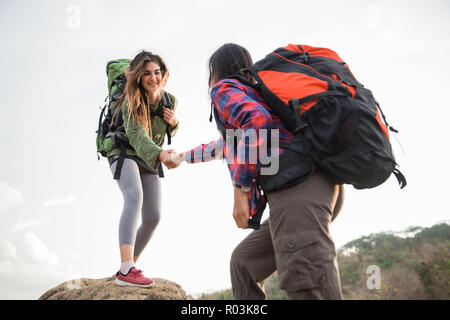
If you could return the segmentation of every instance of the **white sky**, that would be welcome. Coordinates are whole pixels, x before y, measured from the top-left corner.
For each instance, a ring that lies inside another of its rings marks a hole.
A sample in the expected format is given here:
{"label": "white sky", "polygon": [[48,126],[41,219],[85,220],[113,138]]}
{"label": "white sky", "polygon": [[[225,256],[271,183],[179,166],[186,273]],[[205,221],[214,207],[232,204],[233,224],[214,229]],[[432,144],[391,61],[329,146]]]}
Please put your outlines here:
{"label": "white sky", "polygon": [[[450,176],[448,142],[450,65],[448,61],[450,21],[450,3],[446,1],[215,1],[128,1],[126,7],[123,1],[0,1],[0,27],[1,51],[0,103],[1,107],[0,146],[2,153],[0,172],[0,299],[35,299],[48,289],[66,280],[84,277],[101,278],[113,275],[119,267],[118,224],[122,208],[122,197],[105,160],[97,161],[94,142],[99,110],[107,93],[105,67],[108,60],[126,57],[131,58],[143,48],[161,55],[167,62],[171,75],[166,89],[178,98],[180,127],[171,147],[182,152],[218,136],[214,124],[208,122],[210,108],[207,86],[207,59],[222,43],[233,42],[246,46],[256,62],[277,47],[293,43],[333,48],[346,61],[360,82],[372,90],[387,116],[388,122],[398,129],[404,155],[395,138],[391,139],[402,171],[407,176],[408,186],[401,192],[394,177],[374,190],[357,191],[347,185],[344,209],[330,228],[337,248],[362,235],[389,230],[402,230],[410,226],[429,226],[450,218],[447,204]],[[230,287],[229,260],[233,249],[250,231],[238,229],[232,217],[232,189],[226,165],[217,161],[205,164],[185,165],[166,173],[163,183],[163,207],[162,220],[138,264],[147,276],[164,278],[179,283],[190,295]]]}

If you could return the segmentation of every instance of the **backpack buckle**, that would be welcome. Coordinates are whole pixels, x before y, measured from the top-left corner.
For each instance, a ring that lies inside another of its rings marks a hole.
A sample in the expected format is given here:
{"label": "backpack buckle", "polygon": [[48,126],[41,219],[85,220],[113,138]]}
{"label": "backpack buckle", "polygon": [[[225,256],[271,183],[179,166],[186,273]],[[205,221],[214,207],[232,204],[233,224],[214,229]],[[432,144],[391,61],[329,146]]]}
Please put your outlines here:
{"label": "backpack buckle", "polygon": [[304,51],[301,57],[302,57],[302,60],[303,58],[306,63],[309,59],[310,57],[310,54],[308,52]]}
{"label": "backpack buckle", "polygon": [[302,121],[296,123],[299,125],[294,129],[293,134],[296,135],[299,133],[303,133],[305,129],[308,125],[306,122]]}

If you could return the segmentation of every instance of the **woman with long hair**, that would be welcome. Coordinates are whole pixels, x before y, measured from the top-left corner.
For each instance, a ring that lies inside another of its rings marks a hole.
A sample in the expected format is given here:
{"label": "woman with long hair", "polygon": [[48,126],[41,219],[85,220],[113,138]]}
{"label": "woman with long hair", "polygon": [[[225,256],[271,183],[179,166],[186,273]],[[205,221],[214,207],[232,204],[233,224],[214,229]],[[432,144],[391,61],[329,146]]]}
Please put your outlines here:
{"label": "woman with long hair", "polygon": [[[242,139],[236,148],[243,151],[231,157],[226,156],[234,190],[233,218],[239,228],[245,229],[249,228],[249,218],[264,208],[266,196],[270,209],[270,217],[260,225],[259,229],[253,231],[233,250],[230,265],[233,299],[265,299],[262,282],[277,270],[281,289],[285,290],[289,299],[342,299],[341,290],[334,243],[329,232],[330,223],[334,220],[342,207],[343,199],[343,187],[334,183],[331,177],[320,171],[313,173],[307,180],[290,187],[262,195],[259,186],[259,178],[262,165],[260,159],[255,163],[249,163],[247,155],[254,149],[262,147],[266,138],[258,135],[255,141],[247,143]],[[251,77],[240,80],[227,78],[243,69],[248,68],[253,64],[248,50],[236,44],[230,43],[222,46],[212,55],[209,61],[210,76],[209,80],[210,94],[217,124],[227,129],[258,132],[264,130],[279,129],[279,143],[285,145],[293,141],[294,135],[285,128],[279,117],[273,114],[261,95],[250,85],[252,81]],[[199,162],[219,157],[225,158],[227,151],[223,136],[218,139],[178,155],[189,163]],[[285,151],[280,147],[276,152],[279,156]]]}
{"label": "woman with long hair", "polygon": [[[174,109],[164,108],[164,88],[170,75],[166,65],[161,57],[148,51],[141,51],[130,63],[129,67],[125,68],[126,83],[122,97],[118,100],[118,107],[113,117],[122,116],[125,135],[123,145],[127,146],[125,151],[121,148],[117,148],[108,153],[108,158],[111,170],[114,175],[119,168],[120,177],[117,182],[123,195],[124,203],[119,225],[119,241],[121,261],[120,269],[116,275],[115,284],[122,286],[132,286],[147,287],[153,284],[153,280],[144,276],[142,272],[135,267],[136,262],[151,238],[160,219],[161,211],[161,192],[160,177],[163,177],[162,162],[169,170],[177,166],[171,159],[171,150],[162,150],[166,133],[173,137],[178,127],[178,122],[175,116],[177,101],[172,94],[167,94]],[[137,228],[139,213],[141,213],[141,225]]]}

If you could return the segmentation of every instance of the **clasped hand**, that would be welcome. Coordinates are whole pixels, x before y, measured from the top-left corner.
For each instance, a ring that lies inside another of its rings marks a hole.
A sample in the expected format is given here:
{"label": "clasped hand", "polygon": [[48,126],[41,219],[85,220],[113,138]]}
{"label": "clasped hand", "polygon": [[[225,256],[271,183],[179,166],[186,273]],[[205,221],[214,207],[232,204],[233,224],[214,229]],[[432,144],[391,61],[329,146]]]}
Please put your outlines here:
{"label": "clasped hand", "polygon": [[178,167],[184,159],[184,154],[182,153],[178,154],[172,149],[168,149],[170,150],[165,150],[161,152],[159,156],[159,160],[169,169],[172,169]]}

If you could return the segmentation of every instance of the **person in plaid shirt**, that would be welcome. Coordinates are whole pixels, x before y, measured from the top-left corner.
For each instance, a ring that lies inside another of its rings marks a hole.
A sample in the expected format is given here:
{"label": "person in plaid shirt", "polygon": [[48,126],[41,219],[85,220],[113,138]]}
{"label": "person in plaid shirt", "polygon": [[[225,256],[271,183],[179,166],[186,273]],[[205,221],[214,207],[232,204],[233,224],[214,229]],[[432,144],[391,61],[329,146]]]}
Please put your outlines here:
{"label": "person in plaid shirt", "polygon": [[[229,149],[229,144],[225,143],[221,135],[219,139],[206,144],[200,145],[184,154],[184,160],[189,163],[205,162],[215,159],[226,159],[233,185],[240,186],[242,190],[250,190],[246,192],[249,205],[248,215],[235,216],[237,225],[241,228],[247,228],[249,218],[255,216],[265,208],[266,200],[258,185],[258,179],[260,174],[262,163],[266,159],[274,159],[285,150],[276,147],[281,142],[287,143],[293,141],[293,135],[287,131],[278,117],[270,113],[270,109],[258,93],[252,88],[243,84],[239,81],[234,79],[225,79],[215,84],[211,90],[212,105],[217,109],[218,120],[225,124],[227,129],[242,129],[242,136],[235,147]],[[271,148],[267,151],[267,141],[271,137]],[[246,136],[255,139],[241,139]]]}
{"label": "person in plaid shirt", "polygon": [[[188,164],[226,158],[234,188],[234,199],[233,216],[238,227],[245,229],[249,227],[249,219],[268,203],[270,208],[270,217],[261,224],[259,229],[254,230],[234,249],[230,263],[233,299],[265,299],[262,282],[277,270],[281,290],[285,290],[289,299],[342,299],[341,290],[334,243],[329,232],[329,226],[341,209],[343,201],[343,187],[334,183],[332,178],[319,171],[314,173],[305,181],[289,187],[262,195],[259,186],[259,179],[265,158],[252,159],[256,149],[267,147],[268,137],[272,137],[272,147],[268,155],[272,159],[282,156],[285,151],[277,146],[291,142],[294,137],[283,125],[279,118],[272,114],[270,109],[256,90],[238,80],[226,78],[253,64],[250,55],[246,49],[236,44],[225,44],[212,55],[209,62],[211,98],[219,131],[224,128],[242,131],[257,139],[238,139],[237,146],[225,144],[223,137],[178,155],[179,159],[184,159]],[[265,130],[271,134],[259,134]]]}

